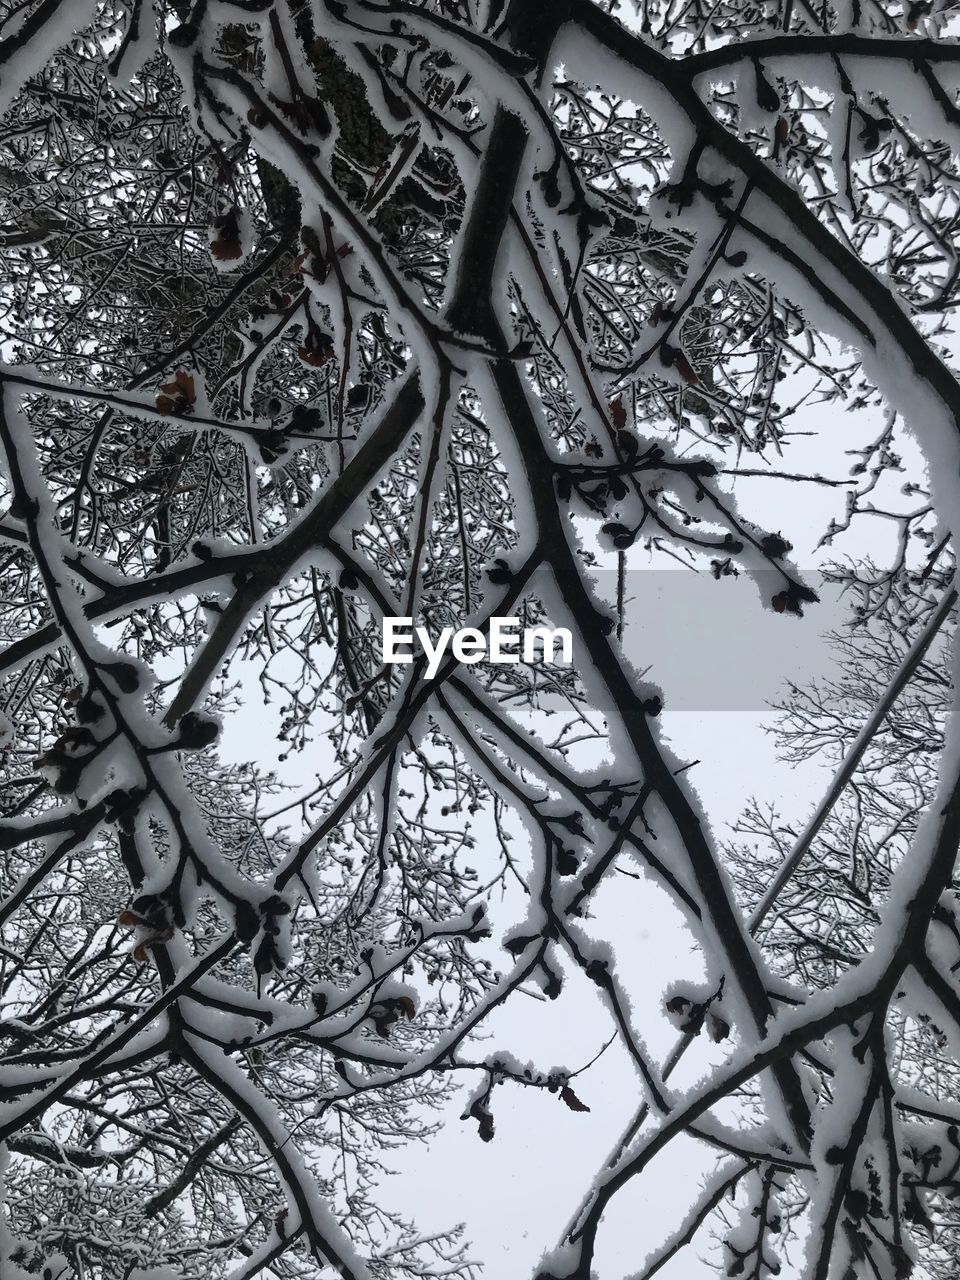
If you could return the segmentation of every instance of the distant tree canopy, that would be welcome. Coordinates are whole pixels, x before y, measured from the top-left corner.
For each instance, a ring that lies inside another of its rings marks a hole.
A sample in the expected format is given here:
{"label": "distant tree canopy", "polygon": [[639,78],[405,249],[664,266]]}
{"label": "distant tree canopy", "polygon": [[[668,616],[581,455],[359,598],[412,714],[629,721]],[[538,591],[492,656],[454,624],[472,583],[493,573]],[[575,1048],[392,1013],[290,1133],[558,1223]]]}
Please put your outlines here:
{"label": "distant tree canopy", "polygon": [[[633,1271],[690,1275],[688,1254],[720,1223],[719,1269],[756,1280],[777,1274],[784,1248],[806,1280],[952,1275],[960,1188],[960,929],[954,872],[960,836],[960,755],[945,637],[953,634],[952,533],[960,513],[960,394],[951,321],[960,298],[960,3],[903,0],[21,0],[0,5],[0,849],[0,1280],[478,1277],[485,1248],[455,1224],[421,1226],[394,1208],[385,1176],[396,1149],[465,1119],[470,1142],[497,1140],[497,1099],[531,1090],[555,1096],[557,1124],[586,1125],[593,1043],[564,1068],[526,1062],[485,1032],[495,1012],[536,992],[568,1009],[570,973],[586,975],[637,1078],[620,1142],[544,1240],[536,1280],[591,1280],[604,1214],[677,1138],[694,1138],[712,1171],[676,1189],[684,1224]],[[896,531],[890,561],[839,569],[860,602],[837,687],[791,695],[787,748],[847,760],[806,834],[785,829],[761,788],[736,842],[722,851],[657,720],[672,691],[649,683],[625,577],[642,563],[703,574],[704,663],[710,661],[710,598],[743,573],[786,628],[818,598],[791,558],[791,539],[834,541],[873,520]],[[601,905],[611,884],[694,935],[703,972],[663,990],[662,1012],[681,1032],[672,1057],[656,1061],[632,999],[652,978],[621,960]],[[381,620],[409,616],[432,634],[505,616],[572,631],[575,661],[383,664]],[[844,476],[823,474],[804,435],[844,432],[848,408],[877,427]],[[785,529],[751,517],[752,483],[783,485]],[[811,531],[802,498],[814,485],[838,492],[838,519]],[[703,1059],[695,1089],[669,1081],[686,1051]],[[905,431],[920,441],[931,480],[906,461]]]}

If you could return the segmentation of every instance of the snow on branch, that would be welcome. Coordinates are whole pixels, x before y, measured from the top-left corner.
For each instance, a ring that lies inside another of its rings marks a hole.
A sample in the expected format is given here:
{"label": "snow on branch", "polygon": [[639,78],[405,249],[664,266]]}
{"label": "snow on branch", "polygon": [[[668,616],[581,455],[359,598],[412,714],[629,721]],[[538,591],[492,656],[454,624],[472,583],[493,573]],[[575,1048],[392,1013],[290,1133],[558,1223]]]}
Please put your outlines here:
{"label": "snow on branch", "polygon": [[[416,1223],[394,1208],[386,1175],[397,1152],[463,1122],[464,1140],[510,1151],[513,1102],[553,1106],[557,1131],[576,1144],[606,1105],[622,1110],[622,1138],[596,1170],[577,1158],[579,1209],[557,1210],[519,1271],[547,1280],[591,1280],[609,1206],[627,1201],[666,1150],[698,1153],[675,1217],[628,1262],[645,1280],[715,1237],[713,1263],[727,1275],[766,1280],[788,1259],[806,1279],[953,1274],[960,1161],[956,1110],[960,1017],[958,741],[946,637],[954,634],[953,536],[960,521],[960,396],[951,326],[960,294],[959,58],[950,3],[693,3],[582,0],[112,0],[96,5],[27,0],[0,17],[0,390],[0,989],[0,1271],[4,1276],[477,1278],[485,1246],[426,1207]],[[791,688],[781,742],[797,760],[834,753],[833,781],[800,834],[759,794],[725,847],[663,725],[678,688],[643,658],[660,610],[643,566],[697,577],[704,666],[723,597],[742,574],[771,625],[790,627],[822,603],[802,557],[880,522],[894,533],[890,563],[834,566],[826,576],[861,598],[835,690]],[[662,972],[655,942],[643,975],[616,923],[617,901],[693,946],[684,972]],[[559,1064],[501,1032],[527,1000],[564,1024],[571,1056]],[[782,529],[750,509],[759,476],[781,494]],[[406,662],[385,660],[385,622],[421,638]],[[870,426],[840,479],[846,421]],[[502,619],[541,648],[499,651]],[[626,1099],[605,1087],[616,1068],[636,1082]],[[682,1037],[663,1062],[654,1047],[672,1026]]]}

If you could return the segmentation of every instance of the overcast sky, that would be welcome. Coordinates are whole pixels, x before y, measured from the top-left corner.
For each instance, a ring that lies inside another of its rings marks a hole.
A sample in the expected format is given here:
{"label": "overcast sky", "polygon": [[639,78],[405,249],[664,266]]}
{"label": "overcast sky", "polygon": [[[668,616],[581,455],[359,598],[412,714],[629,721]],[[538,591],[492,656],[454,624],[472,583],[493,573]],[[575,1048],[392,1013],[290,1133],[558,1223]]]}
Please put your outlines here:
{"label": "overcast sky", "polygon": [[[792,767],[777,759],[770,703],[782,693],[787,678],[801,684],[830,673],[831,655],[824,633],[847,623],[849,604],[828,588],[803,619],[778,615],[759,602],[765,586],[745,577],[721,580],[647,560],[639,547],[631,556],[627,587],[626,653],[664,689],[663,732],[680,759],[700,761],[688,774],[720,839],[725,837],[752,795],[774,801],[786,822],[803,823],[831,777],[830,761]],[[574,1115],[551,1094],[504,1085],[492,1097],[497,1136],[488,1145],[479,1140],[475,1121],[458,1119],[473,1081],[465,1084],[442,1112],[442,1129],[429,1145],[410,1147],[391,1158],[397,1174],[385,1185],[385,1202],[412,1217],[423,1232],[462,1220],[491,1280],[525,1280],[558,1235],[643,1097],[635,1070],[617,1042],[574,1085],[591,1112]],[[650,884],[619,876],[596,895],[592,932],[615,941],[619,967],[636,995],[632,1017],[655,1061],[667,1056],[676,1034],[662,1014],[663,990],[672,980],[701,976],[700,960],[671,899]],[[616,1198],[600,1234],[596,1268],[603,1280],[628,1277],[679,1222],[690,1202],[690,1185],[715,1163],[702,1146],[684,1140],[657,1157],[647,1175]],[[611,1035],[611,1025],[589,981],[569,970],[561,999],[515,998],[488,1025],[478,1058],[503,1047],[542,1071],[558,1065],[575,1070],[595,1054]],[[827,559],[868,554],[880,561],[892,551],[889,526],[878,520],[859,521],[835,548],[819,551],[814,547],[828,520],[843,513],[843,491],[765,479],[739,479],[735,488],[743,513],[770,531],[780,531],[795,544],[794,559],[815,589],[823,590],[818,567]],[[802,469],[842,478],[850,466],[845,453],[876,429],[876,418],[834,411],[807,414],[806,428],[818,433],[788,449],[789,468]],[[251,741],[259,740],[264,768],[276,763],[276,704],[264,708],[259,682],[245,682],[246,706],[229,723],[222,753],[227,759],[248,759]],[[322,740],[283,765],[282,773],[308,789],[325,772]],[[695,1280],[715,1274],[704,1248],[684,1251],[661,1272],[665,1280]],[[719,1049],[699,1043],[672,1079],[688,1085],[722,1055]],[[615,575],[603,568],[596,577],[600,594],[613,599]],[[494,904],[491,917],[512,923],[517,903]],[[527,838],[516,821],[518,841]]]}

